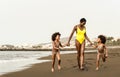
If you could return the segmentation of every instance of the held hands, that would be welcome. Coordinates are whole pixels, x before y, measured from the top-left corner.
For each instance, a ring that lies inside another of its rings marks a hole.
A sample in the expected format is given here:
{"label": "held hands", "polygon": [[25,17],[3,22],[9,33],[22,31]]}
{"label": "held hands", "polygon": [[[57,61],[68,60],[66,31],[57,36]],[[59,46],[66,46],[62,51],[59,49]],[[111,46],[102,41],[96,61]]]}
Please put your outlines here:
{"label": "held hands", "polygon": [[90,42],[90,45],[93,46],[93,44],[94,43]]}
{"label": "held hands", "polygon": [[67,43],[65,44],[63,44],[62,47],[65,47],[71,45]]}
{"label": "held hands", "polygon": [[96,46],[94,45],[91,46],[94,48],[96,48]]}
{"label": "held hands", "polygon": [[66,46],[70,46],[70,43],[67,43]]}
{"label": "held hands", "polygon": [[63,49],[63,47],[65,47],[69,45],[68,43],[64,44],[58,49]]}
{"label": "held hands", "polygon": [[63,47],[66,47],[67,45],[68,44],[64,44]]}
{"label": "held hands", "polygon": [[91,42],[90,41],[90,46],[95,47],[95,45]]}
{"label": "held hands", "polygon": [[89,44],[94,48],[97,48],[95,47],[97,46],[92,43]]}

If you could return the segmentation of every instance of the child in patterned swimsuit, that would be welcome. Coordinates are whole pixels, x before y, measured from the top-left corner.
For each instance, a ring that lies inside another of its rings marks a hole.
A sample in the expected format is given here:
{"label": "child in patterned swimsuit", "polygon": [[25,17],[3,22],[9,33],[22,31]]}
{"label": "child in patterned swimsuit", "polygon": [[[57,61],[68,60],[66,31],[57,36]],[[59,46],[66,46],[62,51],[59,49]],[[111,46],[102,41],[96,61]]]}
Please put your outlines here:
{"label": "child in patterned swimsuit", "polygon": [[60,64],[61,64],[60,51],[60,47],[63,47],[67,45],[62,45],[60,41],[60,35],[62,35],[58,32],[55,32],[52,36],[52,47],[53,45],[52,52],[52,67],[51,71],[54,72],[55,59],[57,56],[58,62],[58,67],[59,71],[61,68]]}
{"label": "child in patterned swimsuit", "polygon": [[96,64],[96,70],[100,69],[99,68],[100,61],[101,57],[104,63],[105,62],[107,57],[108,57],[108,53],[107,49],[105,45],[106,41],[106,37],[102,35],[99,35],[97,39],[97,45],[96,46],[94,45],[92,46],[98,49],[97,57]]}

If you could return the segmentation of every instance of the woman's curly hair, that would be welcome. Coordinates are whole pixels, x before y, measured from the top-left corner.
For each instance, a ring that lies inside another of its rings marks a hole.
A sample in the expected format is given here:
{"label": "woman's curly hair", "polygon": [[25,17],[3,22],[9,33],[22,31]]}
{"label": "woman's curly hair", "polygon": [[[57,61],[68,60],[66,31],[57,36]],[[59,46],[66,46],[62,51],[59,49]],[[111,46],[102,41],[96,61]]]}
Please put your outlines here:
{"label": "woman's curly hair", "polygon": [[52,34],[52,38],[51,36],[52,41],[55,41],[57,35],[61,36],[62,35],[58,32],[56,32]]}

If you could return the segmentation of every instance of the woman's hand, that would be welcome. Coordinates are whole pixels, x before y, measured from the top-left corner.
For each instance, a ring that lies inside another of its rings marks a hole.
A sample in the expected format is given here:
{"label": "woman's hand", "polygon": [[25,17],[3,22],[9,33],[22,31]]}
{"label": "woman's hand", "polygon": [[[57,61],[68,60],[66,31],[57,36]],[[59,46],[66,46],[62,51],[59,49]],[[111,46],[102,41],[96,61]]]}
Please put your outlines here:
{"label": "woman's hand", "polygon": [[90,43],[91,47],[93,44],[91,41]]}
{"label": "woman's hand", "polygon": [[70,43],[67,43],[66,46],[70,46]]}

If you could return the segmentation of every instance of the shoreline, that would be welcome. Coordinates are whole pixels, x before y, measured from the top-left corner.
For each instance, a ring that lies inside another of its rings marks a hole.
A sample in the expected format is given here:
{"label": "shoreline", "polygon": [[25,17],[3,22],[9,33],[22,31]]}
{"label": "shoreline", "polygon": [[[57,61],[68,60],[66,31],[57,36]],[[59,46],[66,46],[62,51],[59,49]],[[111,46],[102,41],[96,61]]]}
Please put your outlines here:
{"label": "shoreline", "polygon": [[[47,48],[41,49],[43,48],[37,49],[27,49],[21,48],[23,49],[0,49],[0,51],[52,51],[52,49],[51,48]],[[59,49],[62,51],[75,51],[77,49],[73,47],[74,48],[65,48]],[[120,48],[120,46],[108,46],[109,49],[118,48]],[[96,48],[90,47],[85,47],[85,50],[94,50]]]}
{"label": "shoreline", "polygon": [[[1,76],[0,77],[34,77],[32,76],[37,77],[43,77],[41,76],[47,77],[51,77],[49,76],[56,77],[67,77],[65,76],[73,77],[73,76],[77,77],[81,76],[82,77],[89,77],[91,76],[96,77],[100,77],[104,76],[109,77],[119,77],[120,75],[119,70],[120,72],[120,66],[119,68],[120,62],[119,63],[120,57],[120,48],[115,49],[116,48],[110,49],[108,50],[109,56],[107,62],[103,63],[102,61],[100,65],[100,69],[99,71],[95,71],[95,67],[96,55],[95,53],[86,53],[85,56],[85,70],[83,71],[79,70],[77,66],[76,58],[76,54],[75,53],[67,54],[63,54],[61,55],[62,65],[61,63],[62,68],[59,72],[57,69],[57,62],[55,66],[55,71],[53,74],[51,71],[51,62],[47,62],[34,64],[33,63],[32,67],[29,68],[21,71],[5,74]],[[45,57],[38,59],[41,60],[51,60],[51,56],[47,56],[49,57]]]}

